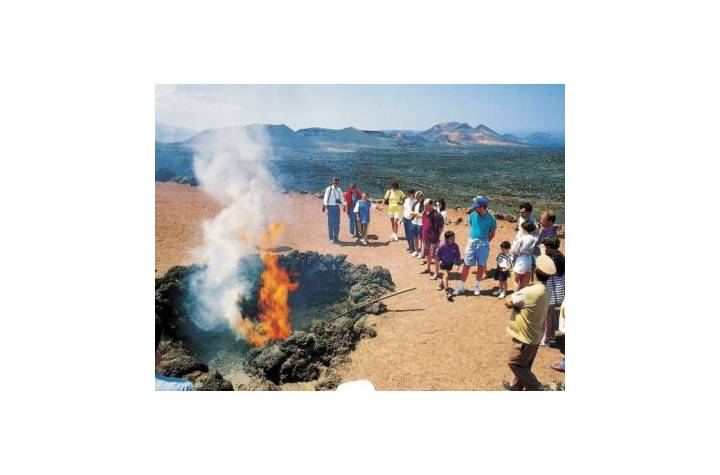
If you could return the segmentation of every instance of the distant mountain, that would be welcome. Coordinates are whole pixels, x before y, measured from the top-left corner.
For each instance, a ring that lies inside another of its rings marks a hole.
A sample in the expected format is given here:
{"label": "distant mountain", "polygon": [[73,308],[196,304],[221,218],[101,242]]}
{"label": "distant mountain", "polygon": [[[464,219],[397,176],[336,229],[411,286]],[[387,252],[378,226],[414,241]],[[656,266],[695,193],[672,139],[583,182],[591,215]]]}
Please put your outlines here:
{"label": "distant mountain", "polygon": [[196,134],[196,131],[190,129],[165,125],[160,123],[155,123],[155,142],[165,143],[182,142]]}
{"label": "distant mountain", "polygon": [[[210,140],[222,139],[227,143],[248,136],[256,143],[266,143],[279,151],[292,150],[315,152],[353,152],[366,149],[411,149],[454,148],[469,149],[488,146],[519,147],[545,147],[564,146],[564,140],[560,135],[538,132],[523,138],[510,134],[501,135],[482,123],[474,127],[466,123],[456,122],[443,122],[423,131],[401,130],[362,130],[352,127],[341,129],[333,129],[316,127],[294,130],[283,124],[279,125],[257,124],[247,126],[209,129],[195,134],[183,141],[182,145],[191,148]],[[169,127],[157,123],[156,134],[166,141],[176,142],[182,131],[188,132],[187,129],[179,129],[176,134],[171,136]]]}
{"label": "distant mountain", "polygon": [[517,142],[508,141],[502,136],[485,125],[481,124],[474,128],[465,123],[451,122],[447,122],[438,124],[423,132],[420,136],[429,141],[438,143],[446,146],[466,148],[480,146],[524,146],[524,144]]}
{"label": "distant mountain", "polygon": [[528,144],[534,146],[546,147],[555,146],[564,146],[564,138],[553,134],[540,132],[536,132],[526,137],[523,141]]}
{"label": "distant mountain", "polygon": [[342,130],[317,128],[301,129],[297,131],[298,135],[309,138],[318,147],[330,151],[353,151],[360,148],[391,148],[395,146],[392,139],[388,137],[382,132],[370,131],[362,131],[353,127],[349,127]]}
{"label": "distant mountain", "polygon": [[274,148],[305,149],[316,149],[317,145],[313,141],[302,135],[297,133],[285,125],[276,125],[254,124],[253,125],[205,130],[193,136],[182,144],[191,148],[193,147],[214,140],[227,142],[242,138],[245,135],[256,143],[261,144],[266,143]]}

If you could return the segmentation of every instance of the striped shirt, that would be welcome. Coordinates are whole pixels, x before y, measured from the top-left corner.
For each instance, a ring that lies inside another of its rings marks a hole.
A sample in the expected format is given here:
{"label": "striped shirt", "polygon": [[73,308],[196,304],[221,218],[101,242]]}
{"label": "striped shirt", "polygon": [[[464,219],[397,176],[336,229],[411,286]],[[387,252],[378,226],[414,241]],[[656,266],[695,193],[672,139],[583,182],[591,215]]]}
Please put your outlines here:
{"label": "striped shirt", "polygon": [[504,270],[506,270],[512,267],[512,262],[510,256],[507,254],[498,253],[496,260],[497,268]]}
{"label": "striped shirt", "polygon": [[563,303],[565,295],[565,262],[564,255],[559,251],[555,251],[551,256],[556,268],[556,275],[552,277],[548,280],[547,285],[550,295],[550,305],[558,306]]}
{"label": "striped shirt", "polygon": [[549,291],[550,297],[549,301],[549,305],[554,306],[558,306],[562,304],[564,300],[565,294],[565,276],[564,275],[560,276],[556,276],[550,277],[546,285]]}

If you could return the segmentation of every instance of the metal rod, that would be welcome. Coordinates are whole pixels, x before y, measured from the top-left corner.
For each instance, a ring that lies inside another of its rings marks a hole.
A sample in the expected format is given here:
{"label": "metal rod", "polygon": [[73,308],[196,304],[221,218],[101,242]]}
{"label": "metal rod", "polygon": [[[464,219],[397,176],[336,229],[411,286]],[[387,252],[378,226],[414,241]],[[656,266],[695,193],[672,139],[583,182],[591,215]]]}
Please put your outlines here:
{"label": "metal rod", "polygon": [[338,315],[328,319],[325,321],[332,321],[355,311],[363,308],[385,299],[416,289],[416,287],[412,287],[406,289],[389,294],[383,296],[374,300],[362,304],[352,308]]}

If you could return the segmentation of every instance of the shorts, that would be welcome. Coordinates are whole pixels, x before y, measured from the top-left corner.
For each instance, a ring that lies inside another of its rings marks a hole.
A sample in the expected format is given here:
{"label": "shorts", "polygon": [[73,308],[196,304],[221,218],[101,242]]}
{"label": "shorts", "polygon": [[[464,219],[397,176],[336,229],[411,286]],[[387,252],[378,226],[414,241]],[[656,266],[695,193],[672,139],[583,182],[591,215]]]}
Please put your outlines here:
{"label": "shorts", "polygon": [[510,273],[509,268],[508,270],[497,268],[495,271],[495,280],[501,281],[505,281],[508,280]]}
{"label": "shorts", "polygon": [[441,260],[440,265],[440,269],[443,270],[448,271],[452,270],[453,266],[454,266],[454,262],[442,262]]}
{"label": "shorts", "polygon": [[517,257],[513,270],[517,274],[524,274],[532,270],[533,261],[532,256],[528,255],[521,255]]}
{"label": "shorts", "polygon": [[466,246],[464,256],[464,261],[465,265],[470,266],[477,265],[485,267],[486,266],[489,253],[489,241],[478,239],[469,239]]}
{"label": "shorts", "polygon": [[402,211],[397,205],[393,206],[391,204],[388,209],[388,215],[390,218],[398,220],[402,218]]}

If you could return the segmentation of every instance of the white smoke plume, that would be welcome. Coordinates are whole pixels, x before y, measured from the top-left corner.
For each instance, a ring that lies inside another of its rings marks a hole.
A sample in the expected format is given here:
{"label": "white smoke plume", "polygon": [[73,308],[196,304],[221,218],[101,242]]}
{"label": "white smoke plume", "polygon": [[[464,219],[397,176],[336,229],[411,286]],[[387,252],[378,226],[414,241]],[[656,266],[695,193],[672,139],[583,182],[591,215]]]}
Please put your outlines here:
{"label": "white smoke plume", "polygon": [[239,295],[247,295],[254,285],[238,273],[238,262],[244,257],[257,253],[257,248],[268,224],[268,213],[273,201],[274,185],[266,164],[272,155],[268,136],[263,127],[246,127],[211,131],[200,135],[193,143],[195,172],[201,188],[223,205],[224,209],[214,218],[203,223],[203,245],[194,250],[194,260],[207,265],[206,271],[191,284],[195,300],[192,313],[195,323],[203,329],[211,329],[228,324]]}

